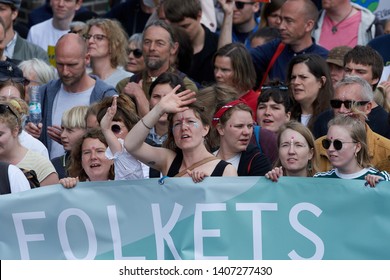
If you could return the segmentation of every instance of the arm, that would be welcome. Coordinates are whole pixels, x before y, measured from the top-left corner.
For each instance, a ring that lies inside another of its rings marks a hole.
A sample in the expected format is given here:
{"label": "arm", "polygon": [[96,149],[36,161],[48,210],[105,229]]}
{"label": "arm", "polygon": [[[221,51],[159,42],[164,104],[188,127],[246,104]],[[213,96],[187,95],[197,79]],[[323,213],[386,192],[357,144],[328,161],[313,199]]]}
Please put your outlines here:
{"label": "arm", "polygon": [[152,167],[159,170],[164,170],[168,163],[172,161],[175,155],[174,152],[164,148],[153,147],[144,142],[150,130],[164,113],[175,113],[184,111],[188,109],[187,105],[195,101],[195,93],[189,90],[186,90],[180,93],[176,94],[176,92],[180,86],[176,86],[171,92],[161,99],[161,101],[145,116],[136,124],[126,137],[124,145],[127,151],[139,160]]}
{"label": "arm", "polygon": [[227,44],[232,43],[232,35],[233,21],[233,17],[234,1],[230,0],[218,0],[221,6],[224,13],[224,16],[221,28],[218,45],[218,48],[220,48]]}
{"label": "arm", "polygon": [[141,79],[139,83],[130,82],[128,83],[127,84],[123,90],[123,93],[127,95],[133,99],[135,101],[138,114],[140,117],[144,117],[149,111],[149,102],[142,88],[142,81]]}
{"label": "arm", "polygon": [[115,135],[112,131],[111,129],[112,121],[116,113],[117,109],[117,96],[113,97],[113,101],[111,107],[108,108],[105,114],[100,123],[100,126],[105,137],[108,145],[111,150],[112,154],[122,151],[122,146]]}
{"label": "arm", "polygon": [[225,167],[222,177],[223,176],[238,176],[237,171],[233,165],[229,164]]}
{"label": "arm", "polygon": [[41,187],[44,186],[52,185],[57,184],[58,184],[59,181],[58,174],[55,172],[51,173],[45,178],[45,179],[40,182]]}

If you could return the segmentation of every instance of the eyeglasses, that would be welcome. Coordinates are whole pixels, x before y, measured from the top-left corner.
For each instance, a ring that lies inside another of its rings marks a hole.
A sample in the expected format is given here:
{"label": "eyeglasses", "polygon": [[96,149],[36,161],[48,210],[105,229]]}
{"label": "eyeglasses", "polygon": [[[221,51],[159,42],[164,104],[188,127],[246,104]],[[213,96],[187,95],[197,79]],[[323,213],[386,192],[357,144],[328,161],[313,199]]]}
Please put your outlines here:
{"label": "eyeglasses", "polygon": [[127,51],[127,55],[130,55],[132,52],[135,58],[139,58],[141,57],[143,53],[142,54],[142,50],[141,50],[137,48],[138,49],[128,49]]}
{"label": "eyeglasses", "polygon": [[246,4],[254,4],[257,2],[247,2],[235,1],[235,7],[239,10],[243,9]]}
{"label": "eyeglasses", "polygon": [[358,143],[356,142],[343,142],[340,140],[336,139],[332,141],[333,140],[327,139],[323,139],[322,141],[322,145],[324,149],[328,150],[333,142],[333,147],[338,151],[342,149],[343,145],[343,144],[350,143]]}
{"label": "eyeglasses", "polygon": [[94,35],[88,34],[87,34],[83,35],[83,36],[85,40],[90,40],[92,37],[94,41],[101,41],[107,38],[107,36],[102,34],[92,34]]}
{"label": "eyeglasses", "polygon": [[113,124],[111,127],[112,132],[116,134],[120,134],[122,133],[122,129],[120,125],[116,124]]}
{"label": "eyeglasses", "polygon": [[343,100],[335,100],[335,99],[330,101],[331,107],[336,109],[341,108],[341,106],[343,103],[346,109],[350,109],[353,106],[361,106],[365,105],[370,102],[368,101],[361,101],[347,100],[341,101]]}
{"label": "eyeglasses", "polygon": [[10,80],[15,83],[23,84],[23,86],[25,86],[29,85],[30,81],[27,79],[23,77],[0,77],[0,82],[5,82],[9,80]]}
{"label": "eyeglasses", "polygon": [[17,120],[19,119],[17,115],[10,106],[9,106],[5,104],[0,104],[0,114],[4,114],[7,110],[13,114],[16,118]]}

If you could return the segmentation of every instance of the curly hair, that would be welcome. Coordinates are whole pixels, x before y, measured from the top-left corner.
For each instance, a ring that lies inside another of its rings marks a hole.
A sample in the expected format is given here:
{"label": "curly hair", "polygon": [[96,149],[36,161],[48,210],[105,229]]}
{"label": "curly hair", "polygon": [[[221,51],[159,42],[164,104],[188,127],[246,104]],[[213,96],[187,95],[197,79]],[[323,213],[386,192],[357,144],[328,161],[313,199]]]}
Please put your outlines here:
{"label": "curly hair", "polygon": [[[82,166],[82,146],[85,140],[89,138],[97,139],[101,142],[108,148],[108,144],[100,128],[94,128],[87,131],[78,141],[72,149],[71,154],[70,163],[68,168],[68,172],[69,176],[74,177],[78,177],[81,182],[89,180],[89,178]],[[112,164],[109,173],[109,180],[114,180],[115,176],[114,169],[114,164]]]}
{"label": "curly hair", "polygon": [[92,26],[96,26],[102,29],[106,36],[109,43],[110,62],[112,67],[115,68],[118,66],[125,66],[127,62],[127,54],[126,49],[128,44],[127,35],[121,24],[116,20],[105,18],[98,18],[87,21],[88,28],[87,26],[87,34]]}

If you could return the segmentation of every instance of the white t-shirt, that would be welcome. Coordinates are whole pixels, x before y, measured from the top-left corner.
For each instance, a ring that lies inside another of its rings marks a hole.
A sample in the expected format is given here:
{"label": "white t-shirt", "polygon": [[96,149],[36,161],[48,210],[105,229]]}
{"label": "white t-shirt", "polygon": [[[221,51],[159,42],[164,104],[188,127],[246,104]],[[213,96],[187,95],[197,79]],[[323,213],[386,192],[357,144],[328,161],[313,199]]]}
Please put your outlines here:
{"label": "white t-shirt", "polygon": [[48,51],[48,46],[55,46],[59,38],[63,35],[68,33],[69,29],[67,30],[59,30],[53,27],[53,20],[52,18],[50,19],[32,26],[29,31],[28,35],[27,40],[28,41],[37,45],[41,47],[46,51]]}
{"label": "white t-shirt", "polygon": [[104,80],[103,81],[107,84],[112,86],[115,88],[118,82],[133,75],[133,73],[126,71],[123,69],[119,67],[111,74],[111,75]]}
{"label": "white t-shirt", "polygon": [[49,154],[47,149],[45,145],[40,141],[29,134],[26,131],[22,130],[22,131],[18,138],[19,138],[19,140],[20,144],[30,150],[37,152],[42,155],[48,158],[49,158]]}
{"label": "white t-shirt", "polygon": [[22,192],[20,191],[31,190],[30,185],[25,175],[24,174],[17,166],[13,165],[9,165],[8,170],[8,178],[9,176],[10,187],[11,193]]}

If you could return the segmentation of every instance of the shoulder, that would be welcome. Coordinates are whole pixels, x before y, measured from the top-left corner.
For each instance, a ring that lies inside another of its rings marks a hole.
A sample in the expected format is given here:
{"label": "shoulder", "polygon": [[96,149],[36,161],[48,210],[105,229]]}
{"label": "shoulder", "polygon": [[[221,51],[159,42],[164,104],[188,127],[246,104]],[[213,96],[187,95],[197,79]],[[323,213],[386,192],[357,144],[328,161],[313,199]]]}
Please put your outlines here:
{"label": "shoulder", "polygon": [[112,96],[116,94],[118,94],[117,93],[114,87],[104,82],[104,81],[97,77],[92,75],[89,77],[92,77],[96,82],[92,93],[93,95],[97,95],[103,97],[108,96]]}

